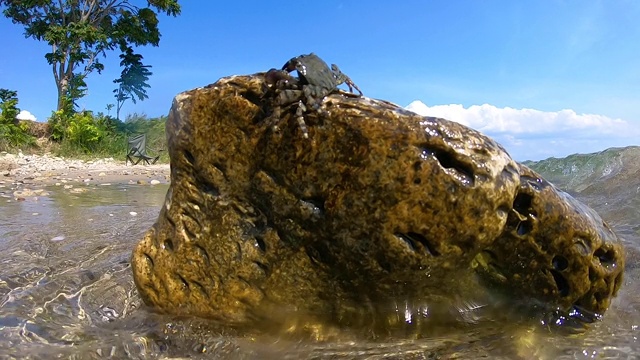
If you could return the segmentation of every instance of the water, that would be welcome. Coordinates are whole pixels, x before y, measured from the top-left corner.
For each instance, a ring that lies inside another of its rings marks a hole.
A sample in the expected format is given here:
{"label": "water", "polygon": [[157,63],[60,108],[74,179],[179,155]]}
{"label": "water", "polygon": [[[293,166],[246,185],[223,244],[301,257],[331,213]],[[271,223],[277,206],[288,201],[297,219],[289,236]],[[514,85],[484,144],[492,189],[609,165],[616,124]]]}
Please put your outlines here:
{"label": "water", "polygon": [[[0,196],[0,358],[33,359],[69,358],[74,359],[170,359],[174,358],[289,359],[348,359],[359,358],[382,359],[475,359],[479,358],[530,359],[586,359],[631,358],[640,351],[640,299],[638,291],[640,237],[638,233],[639,215],[635,198],[611,198],[597,192],[582,196],[583,200],[598,210],[624,238],[628,251],[628,263],[624,287],[604,318],[582,334],[573,334],[541,324],[539,319],[500,314],[498,309],[483,313],[463,323],[452,323],[450,329],[431,331],[422,336],[396,333],[371,339],[342,328],[335,337],[319,341],[302,336],[288,336],[278,333],[238,332],[223,325],[200,319],[173,317],[155,313],[141,303],[133,283],[129,261],[132,248],[156,219],[168,186],[113,185],[93,187],[84,193],[74,194],[64,189],[52,187],[48,196],[15,201]],[[398,316],[404,319],[400,308]]]}

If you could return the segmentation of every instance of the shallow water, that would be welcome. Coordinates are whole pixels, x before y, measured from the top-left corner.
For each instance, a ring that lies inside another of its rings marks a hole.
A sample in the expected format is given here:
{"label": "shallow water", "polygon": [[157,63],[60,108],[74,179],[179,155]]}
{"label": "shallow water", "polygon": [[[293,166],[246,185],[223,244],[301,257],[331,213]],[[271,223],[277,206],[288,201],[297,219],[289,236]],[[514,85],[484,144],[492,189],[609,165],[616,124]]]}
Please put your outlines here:
{"label": "shallow water", "polygon": [[[84,193],[74,194],[59,188],[50,188],[50,196],[14,201],[0,197],[0,358],[41,359],[60,358],[91,359],[114,358],[183,358],[284,359],[317,358],[345,359],[360,358],[383,359],[391,358],[440,359],[462,358],[547,359],[633,358],[636,353],[640,354],[640,297],[638,293],[639,215],[633,199],[607,199],[594,195],[582,199],[601,213],[624,238],[629,253],[625,284],[610,310],[584,334],[572,334],[544,325],[538,320],[513,316],[499,317],[496,311],[477,314],[476,318],[437,334],[419,337],[395,334],[368,340],[344,330],[335,337],[322,341],[268,334],[239,335],[232,329],[200,319],[184,319],[154,313],[141,303],[133,283],[129,261],[132,248],[156,219],[168,186],[113,185],[95,187]],[[397,315],[405,319],[401,308]]]}

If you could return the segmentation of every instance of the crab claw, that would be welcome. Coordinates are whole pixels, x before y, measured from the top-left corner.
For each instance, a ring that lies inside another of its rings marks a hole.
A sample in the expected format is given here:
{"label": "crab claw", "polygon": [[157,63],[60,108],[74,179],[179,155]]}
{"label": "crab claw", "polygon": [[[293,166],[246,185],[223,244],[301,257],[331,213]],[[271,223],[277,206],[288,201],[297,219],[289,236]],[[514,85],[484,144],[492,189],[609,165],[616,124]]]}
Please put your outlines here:
{"label": "crab claw", "polygon": [[265,73],[265,82],[268,84],[272,85],[276,84],[280,81],[284,81],[290,83],[295,83],[295,79],[289,75],[289,73],[283,70],[278,70],[274,68],[271,69]]}
{"label": "crab claw", "polygon": [[298,60],[298,57],[294,57],[284,64],[281,70],[284,70],[288,72],[292,72],[292,71],[296,70],[296,66],[298,63],[297,58]]}

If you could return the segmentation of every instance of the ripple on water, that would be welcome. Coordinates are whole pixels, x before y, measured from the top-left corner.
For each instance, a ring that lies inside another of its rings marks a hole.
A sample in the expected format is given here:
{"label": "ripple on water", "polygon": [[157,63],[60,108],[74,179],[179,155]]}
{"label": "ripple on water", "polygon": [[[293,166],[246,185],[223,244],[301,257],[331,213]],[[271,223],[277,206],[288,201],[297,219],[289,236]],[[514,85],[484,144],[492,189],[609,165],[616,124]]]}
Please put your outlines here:
{"label": "ripple on water", "polygon": [[[513,315],[499,307],[485,307],[482,302],[463,299],[442,311],[439,316],[447,318],[449,329],[439,329],[429,322],[438,314],[418,307],[414,309],[398,307],[398,318],[408,326],[428,326],[421,336],[401,329],[394,333],[378,334],[375,339],[353,331],[341,330],[336,337],[314,342],[309,337],[281,336],[276,334],[238,335],[235,330],[207,320],[175,318],[154,313],[142,305],[133,283],[129,262],[131,251],[144,232],[153,224],[164,201],[167,186],[112,185],[87,188],[86,192],[72,194],[61,188],[51,188],[49,196],[33,201],[10,202],[0,201],[0,355],[4,356],[41,358],[66,357],[83,354],[83,358],[146,358],[163,357],[323,359],[386,358],[428,359],[445,358],[628,358],[637,352],[640,321],[640,297],[637,296],[639,271],[636,261],[629,261],[625,283],[611,310],[586,333],[570,336],[542,325],[537,321]],[[626,219],[613,227],[623,230],[631,259],[638,259],[638,234]]]}

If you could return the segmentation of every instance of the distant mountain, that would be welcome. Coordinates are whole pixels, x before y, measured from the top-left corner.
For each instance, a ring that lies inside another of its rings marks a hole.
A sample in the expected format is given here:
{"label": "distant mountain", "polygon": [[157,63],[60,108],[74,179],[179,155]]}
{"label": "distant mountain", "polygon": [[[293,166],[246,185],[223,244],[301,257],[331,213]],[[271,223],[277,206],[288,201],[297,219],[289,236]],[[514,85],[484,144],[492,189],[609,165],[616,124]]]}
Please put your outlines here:
{"label": "distant mountain", "polygon": [[558,187],[568,191],[586,194],[599,193],[606,189],[611,190],[637,183],[640,185],[640,146],[631,146],[620,148],[610,148],[600,152],[588,154],[575,154],[562,158],[550,158],[539,161],[526,161],[522,163],[528,166]]}
{"label": "distant mountain", "polygon": [[576,154],[563,158],[552,158],[534,162],[528,161],[523,163],[537,172],[557,187],[570,193],[594,209],[628,241],[632,239],[637,242],[640,238],[640,145],[620,148],[611,148],[597,153],[585,154]]}

